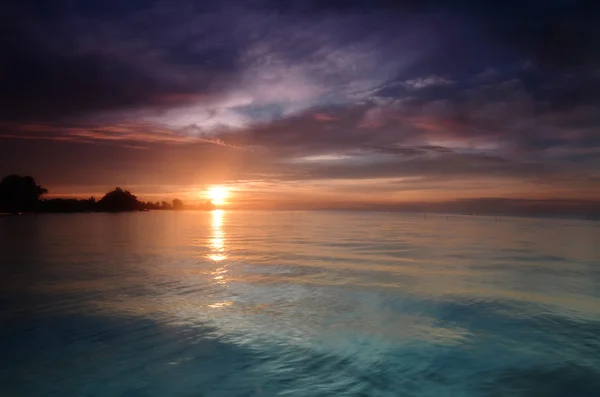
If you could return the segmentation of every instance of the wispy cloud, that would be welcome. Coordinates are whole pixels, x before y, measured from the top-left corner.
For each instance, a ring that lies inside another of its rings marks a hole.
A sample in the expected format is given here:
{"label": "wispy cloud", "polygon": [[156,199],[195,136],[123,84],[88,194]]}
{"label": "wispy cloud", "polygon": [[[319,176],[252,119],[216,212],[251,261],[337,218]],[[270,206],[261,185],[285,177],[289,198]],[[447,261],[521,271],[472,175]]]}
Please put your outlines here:
{"label": "wispy cloud", "polygon": [[100,125],[93,123],[80,123],[76,125],[48,124],[21,124],[3,123],[5,129],[14,131],[13,133],[0,135],[2,137],[16,139],[35,139],[78,142],[87,143],[101,143],[110,142],[139,148],[146,144],[167,144],[206,143],[234,148],[235,146],[227,143],[218,137],[212,136],[203,136],[199,133],[192,133],[193,125],[179,130],[166,126],[159,126],[155,124],[133,123],[127,123],[108,125]]}
{"label": "wispy cloud", "polygon": [[409,88],[414,89],[421,89],[438,86],[446,86],[451,85],[455,82],[447,78],[440,76],[430,76],[426,77],[422,77],[414,79],[407,80],[403,83]]}

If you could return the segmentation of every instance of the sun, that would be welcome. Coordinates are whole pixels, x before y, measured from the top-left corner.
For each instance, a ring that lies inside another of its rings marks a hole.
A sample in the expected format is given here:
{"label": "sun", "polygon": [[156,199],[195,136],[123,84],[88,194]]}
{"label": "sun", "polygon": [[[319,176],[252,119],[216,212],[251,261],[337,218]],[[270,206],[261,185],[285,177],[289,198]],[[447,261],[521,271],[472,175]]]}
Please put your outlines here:
{"label": "sun", "polygon": [[214,186],[207,189],[207,194],[209,198],[214,205],[221,205],[226,204],[226,200],[229,196],[229,192],[227,188],[222,186]]}

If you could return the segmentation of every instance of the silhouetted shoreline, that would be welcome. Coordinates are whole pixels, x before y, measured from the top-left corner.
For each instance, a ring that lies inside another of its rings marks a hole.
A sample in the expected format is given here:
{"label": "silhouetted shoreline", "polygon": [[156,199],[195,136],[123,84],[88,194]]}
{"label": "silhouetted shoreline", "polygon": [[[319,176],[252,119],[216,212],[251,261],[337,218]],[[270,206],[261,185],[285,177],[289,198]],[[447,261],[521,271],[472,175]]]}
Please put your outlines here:
{"label": "silhouetted shoreline", "polygon": [[[362,203],[341,202],[315,204],[308,206],[288,205],[281,203],[271,207],[229,208],[227,210],[244,209],[276,211],[341,211],[400,212],[425,214],[436,213],[452,215],[480,216],[509,216],[600,220],[600,203],[593,201],[571,200],[535,200],[499,199],[462,199],[433,203],[405,202],[401,203],[379,204],[375,207]],[[186,206],[180,199],[175,199],[170,202],[139,201],[131,192],[118,187],[107,193],[98,201],[93,197],[86,199],[64,198],[56,198],[42,199],[48,190],[36,184],[34,178],[27,176],[10,175],[0,180],[0,216],[13,214],[42,213],[80,213],[103,212],[107,213],[160,210],[190,210],[209,211],[219,208],[209,201]]]}
{"label": "silhouetted shoreline", "polygon": [[119,212],[143,212],[153,210],[181,210],[185,209],[212,210],[216,208],[210,201],[191,207],[186,207],[181,199],[174,199],[170,202],[165,201],[159,202],[141,201],[130,192],[119,187],[107,193],[97,202],[94,196],[87,199],[62,198],[42,199],[43,195],[47,194],[48,190],[36,184],[35,179],[29,176],[10,175],[0,180],[0,216],[42,213],[64,213]]}

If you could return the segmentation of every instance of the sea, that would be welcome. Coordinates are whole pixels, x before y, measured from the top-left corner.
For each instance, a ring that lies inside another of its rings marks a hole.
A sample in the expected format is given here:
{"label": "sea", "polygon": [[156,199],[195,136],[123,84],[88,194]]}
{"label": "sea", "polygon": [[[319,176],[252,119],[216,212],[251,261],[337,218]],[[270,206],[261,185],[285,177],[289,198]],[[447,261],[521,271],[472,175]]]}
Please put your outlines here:
{"label": "sea", "polygon": [[382,396],[600,397],[600,222],[585,220],[359,212],[224,211],[163,211],[111,214],[43,214],[0,217],[0,397],[73,397]]}

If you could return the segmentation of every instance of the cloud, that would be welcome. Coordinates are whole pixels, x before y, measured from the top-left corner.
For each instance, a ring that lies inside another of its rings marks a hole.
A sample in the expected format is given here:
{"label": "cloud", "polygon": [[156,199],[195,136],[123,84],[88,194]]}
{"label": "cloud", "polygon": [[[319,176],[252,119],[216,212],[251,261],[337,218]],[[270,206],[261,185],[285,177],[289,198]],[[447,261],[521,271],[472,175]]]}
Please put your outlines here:
{"label": "cloud", "polygon": [[[65,159],[53,157],[60,164],[78,160],[103,176],[123,169],[112,165],[103,170],[99,164],[115,152],[132,161],[119,160],[122,167],[130,169],[129,178],[151,179],[143,173],[151,154],[178,153],[158,162],[167,168],[216,167],[219,178],[307,183],[305,181],[405,179],[401,188],[418,190],[460,192],[468,188],[481,194],[477,184],[493,191],[495,182],[513,191],[532,187],[545,194],[584,194],[585,187],[597,179],[599,141],[597,108],[600,103],[600,58],[593,44],[599,30],[593,22],[597,10],[583,8],[575,2],[543,5],[532,0],[497,4],[470,2],[309,1],[143,1],[132,3],[105,1],[80,2],[27,0],[10,4],[0,20],[1,32],[8,38],[0,63],[0,143],[5,153],[0,169],[9,169],[15,163],[36,175],[45,163],[33,158],[28,166],[9,152],[26,149],[25,142],[43,157],[41,142],[60,151]],[[210,155],[211,162],[195,162],[193,148],[203,153],[227,153],[222,159]],[[66,149],[92,153],[88,159]],[[63,164],[54,172],[67,172]]]}
{"label": "cloud", "polygon": [[7,133],[0,134],[0,138],[66,141],[85,143],[94,143],[98,144],[109,143],[138,148],[142,148],[152,144],[192,144],[202,142],[222,146],[235,147],[227,144],[217,137],[211,136],[203,136],[197,133],[190,133],[196,128],[190,125],[182,130],[176,130],[168,126],[159,126],[155,124],[128,123],[101,125],[93,123],[63,124],[58,123],[50,124],[24,124],[2,123],[2,127]]}
{"label": "cloud", "polygon": [[446,86],[451,85],[455,82],[447,78],[439,76],[430,76],[424,77],[413,79],[407,80],[403,83],[409,88],[414,89],[421,89],[438,86]]}
{"label": "cloud", "polygon": [[315,120],[320,121],[328,122],[329,121],[336,121],[337,119],[333,116],[329,114],[325,113],[315,113],[314,116]]}
{"label": "cloud", "polygon": [[[135,10],[126,6],[117,11],[109,1],[105,13],[89,14],[85,9],[59,2],[54,13],[45,15],[37,11],[38,3],[28,2],[14,6],[12,19],[5,19],[5,33],[14,38],[4,50],[0,118],[6,121],[42,121],[99,116],[115,119],[134,118],[179,126],[195,124],[208,130],[224,126],[238,128],[291,115],[321,104],[348,103],[347,93],[367,90],[382,83],[416,61],[423,50],[411,50],[410,41],[416,37],[413,28],[377,28],[378,15],[368,16],[352,13],[337,15],[306,15],[299,13],[275,13],[272,4],[264,3],[262,7],[241,2],[207,3],[204,8],[192,2],[172,2],[152,1]],[[385,54],[392,48],[403,56],[393,59]]]}

